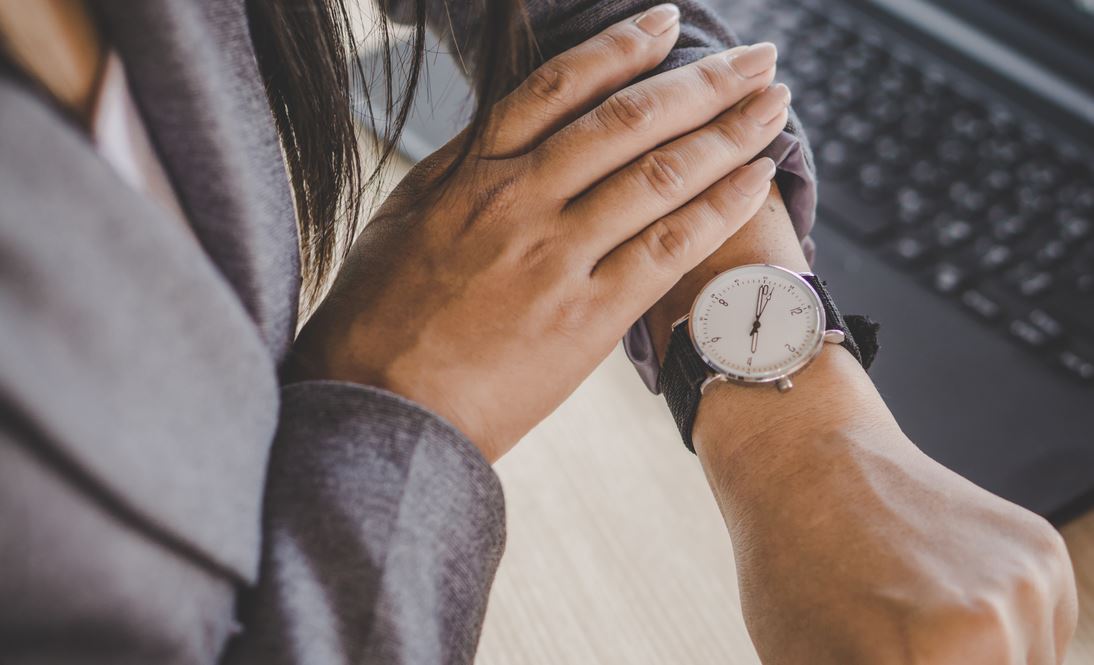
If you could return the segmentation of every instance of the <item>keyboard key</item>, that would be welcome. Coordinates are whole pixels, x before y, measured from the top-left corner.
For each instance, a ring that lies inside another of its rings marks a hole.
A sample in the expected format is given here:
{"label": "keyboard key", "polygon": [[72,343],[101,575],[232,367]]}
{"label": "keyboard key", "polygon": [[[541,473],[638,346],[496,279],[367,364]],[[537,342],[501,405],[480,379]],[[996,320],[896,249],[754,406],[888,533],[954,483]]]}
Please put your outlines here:
{"label": "keyboard key", "polygon": [[1018,179],[1024,183],[1032,186],[1041,191],[1050,189],[1058,185],[1062,174],[1059,169],[1055,165],[1041,161],[1028,162],[1019,168],[1018,173]]}
{"label": "keyboard key", "polygon": [[934,189],[940,186],[946,178],[944,171],[936,161],[932,160],[920,160],[913,163],[910,172],[910,176],[913,183],[925,189]]}
{"label": "keyboard key", "polygon": [[1044,347],[1049,341],[1048,336],[1041,330],[1032,324],[1020,319],[1011,322],[1009,330],[1013,336],[1027,345],[1036,348]]}
{"label": "keyboard key", "polygon": [[1062,218],[1059,222],[1061,233],[1061,237],[1066,241],[1072,242],[1084,239],[1091,234],[1091,222],[1085,218],[1067,215]]}
{"label": "keyboard key", "polygon": [[1025,296],[1030,298],[1038,296],[1046,292],[1053,284],[1053,278],[1051,274],[1044,272],[1032,272],[1020,278],[1018,282],[1019,291]]}
{"label": "keyboard key", "polygon": [[897,218],[903,225],[917,225],[923,222],[936,208],[935,204],[918,190],[911,187],[903,187],[896,193],[897,209]]}
{"label": "keyboard key", "polygon": [[990,189],[996,192],[1003,192],[1008,190],[1014,185],[1014,177],[1010,171],[1002,168],[995,168],[990,171],[984,179],[984,181]]}
{"label": "keyboard key", "polygon": [[868,202],[876,202],[891,196],[893,180],[887,170],[879,164],[867,163],[860,167],[858,174],[859,193],[862,199]]}
{"label": "keyboard key", "polygon": [[969,144],[955,139],[946,139],[939,144],[937,150],[938,157],[945,163],[955,167],[962,166],[970,162],[972,158],[972,152]]}
{"label": "keyboard key", "polygon": [[1002,315],[1002,308],[999,303],[977,290],[968,290],[963,293],[961,300],[964,305],[984,320],[989,321],[997,320]]}
{"label": "keyboard key", "polygon": [[[1030,225],[1027,216],[1016,213],[1012,213],[1004,216],[991,224],[993,235],[996,239],[1002,242],[1008,242],[1020,236],[1029,230]],[[993,216],[989,212],[989,219]]]}
{"label": "keyboard key", "polygon": [[907,236],[898,239],[894,242],[890,250],[892,255],[899,261],[907,265],[914,265],[919,263],[927,257],[929,250],[929,245],[916,238],[911,236]]}
{"label": "keyboard key", "polygon": [[1050,338],[1055,339],[1060,337],[1063,333],[1063,327],[1057,320],[1042,310],[1036,309],[1029,313],[1028,318],[1029,322],[1046,334]]}
{"label": "keyboard key", "polygon": [[943,223],[938,227],[937,234],[937,240],[940,246],[944,248],[951,248],[970,240],[973,234],[973,227],[967,222],[963,220],[951,220]]}
{"label": "keyboard key", "polygon": [[1005,245],[988,242],[978,245],[974,252],[977,257],[979,266],[982,270],[989,271],[994,271],[1004,267],[1010,262],[1013,256],[1013,251]]}
{"label": "keyboard key", "polygon": [[881,162],[888,164],[901,164],[906,161],[908,154],[907,146],[902,142],[892,136],[882,136],[877,141],[875,145],[875,152]]}
{"label": "keyboard key", "polygon": [[954,133],[967,141],[974,142],[981,140],[986,136],[990,128],[987,122],[977,114],[969,110],[962,110],[952,117],[950,121],[950,127]]}
{"label": "keyboard key", "polygon": [[978,187],[966,182],[959,181],[952,184],[949,190],[949,196],[952,202],[962,210],[971,214],[978,214],[984,211],[987,206],[989,199],[986,193]]}
{"label": "keyboard key", "polygon": [[1094,361],[1082,356],[1072,350],[1068,350],[1061,353],[1058,357],[1061,366],[1073,376],[1078,379],[1085,382],[1094,382]]}
{"label": "keyboard key", "polygon": [[1063,240],[1053,239],[1041,246],[1034,254],[1034,258],[1039,265],[1046,267],[1051,267],[1057,265],[1066,257],[1068,245]]}
{"label": "keyboard key", "polygon": [[1013,138],[998,136],[982,144],[979,151],[982,159],[987,163],[1004,168],[1017,164],[1023,154],[1022,144]]}
{"label": "keyboard key", "polygon": [[875,132],[874,126],[868,121],[862,118],[854,116],[846,116],[838,122],[837,130],[841,137],[853,143],[864,145],[868,143],[874,138]]}
{"label": "keyboard key", "polygon": [[933,287],[942,294],[949,294],[958,290],[966,280],[967,276],[963,270],[955,265],[948,263],[942,263],[935,267],[932,276]]}
{"label": "keyboard key", "polygon": [[838,178],[847,174],[849,170],[850,154],[848,147],[844,142],[837,140],[830,140],[823,143],[818,154],[818,160],[826,177]]}

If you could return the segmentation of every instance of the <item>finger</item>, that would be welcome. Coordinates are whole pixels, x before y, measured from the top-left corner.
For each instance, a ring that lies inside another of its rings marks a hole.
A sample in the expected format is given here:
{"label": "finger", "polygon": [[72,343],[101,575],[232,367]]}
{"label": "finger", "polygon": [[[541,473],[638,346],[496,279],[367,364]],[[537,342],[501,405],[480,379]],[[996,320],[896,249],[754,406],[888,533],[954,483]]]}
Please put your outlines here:
{"label": "finger", "polygon": [[573,198],[604,177],[657,146],[702,126],[749,95],[768,86],[773,79],[777,51],[772,44],[761,44],[733,52],[715,54],[678,69],[663,73],[623,89],[549,138],[532,153],[538,171],[551,177],[552,188],[561,198]]}
{"label": "finger", "polygon": [[780,84],[766,90],[720,116],[707,125],[681,138],[646,154],[571,203],[564,210],[564,221],[575,226],[573,234],[585,239],[584,246],[599,257],[633,236],[652,222],[683,205],[722,178],[750,161],[783,131],[787,120],[791,93],[785,85]]}
{"label": "finger", "polygon": [[690,203],[657,221],[604,258],[593,271],[594,285],[599,291],[624,303],[620,311],[623,325],[640,317],[684,275],[711,254],[758,212],[768,195],[776,169],[774,162],[765,157],[741,168],[714,185]]}
{"label": "finger", "polygon": [[675,44],[679,31],[679,10],[674,4],[662,4],[609,27],[597,35],[553,58],[538,68],[514,91],[500,101],[492,112],[480,151],[484,156],[503,157],[527,152],[545,138],[642,74],[652,69],[664,59]]}
{"label": "finger", "polygon": [[1074,571],[1070,557],[1067,553],[1067,549],[1061,538],[1059,547],[1063,549],[1061,570],[1057,582],[1060,589],[1059,596],[1053,614],[1053,637],[1057,658],[1062,665],[1068,651],[1068,646],[1074,636],[1077,626],[1079,610],[1076,585]]}

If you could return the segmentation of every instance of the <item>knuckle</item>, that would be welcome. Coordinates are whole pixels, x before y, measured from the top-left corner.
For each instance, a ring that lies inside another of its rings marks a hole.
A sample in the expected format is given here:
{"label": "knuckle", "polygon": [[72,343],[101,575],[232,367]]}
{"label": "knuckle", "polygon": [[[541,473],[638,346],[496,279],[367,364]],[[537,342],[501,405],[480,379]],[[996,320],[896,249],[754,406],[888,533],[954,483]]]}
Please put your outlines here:
{"label": "knuckle", "polygon": [[720,97],[726,94],[730,86],[730,74],[727,67],[717,65],[712,59],[698,61],[693,68],[694,73],[700,84],[706,91]]}
{"label": "knuckle", "polygon": [[1035,611],[1041,611],[1050,605],[1049,596],[1049,586],[1046,578],[1041,571],[1031,568],[1013,577],[1012,582],[1012,591],[1014,599],[1019,606]]}
{"label": "knuckle", "polygon": [[508,217],[518,204],[521,197],[521,191],[520,187],[521,179],[514,174],[509,174],[498,179],[494,182],[484,186],[470,186],[462,189],[476,192],[471,198],[470,212],[468,216],[468,222],[464,225],[466,230],[475,225]]}
{"label": "knuckle", "polygon": [[[950,603],[912,616],[909,628],[905,633],[911,663],[938,663],[948,665],[963,662],[958,655],[963,652],[962,642],[943,638],[948,635],[960,635],[966,640],[972,640],[994,650],[992,654],[983,654],[991,659],[984,662],[1011,662],[1009,626],[1005,609],[996,601],[984,595]],[[931,645],[932,658],[927,659],[921,651],[926,645]]]}
{"label": "knuckle", "polygon": [[1040,526],[1040,542],[1046,557],[1051,563],[1058,564],[1066,564],[1069,560],[1069,554],[1066,543],[1061,533],[1046,520],[1038,517]]}
{"label": "knuckle", "polygon": [[640,40],[633,30],[612,29],[601,33],[594,38],[600,50],[610,57],[615,58],[621,57],[628,60],[641,56],[643,50],[642,46],[644,40]]}
{"label": "knuckle", "polygon": [[724,149],[734,152],[744,152],[747,147],[747,138],[740,124],[737,120],[737,116],[733,114],[729,114],[727,118],[718,120],[710,124],[710,128],[715,139],[721,143]]}
{"label": "knuckle", "polygon": [[703,217],[721,223],[732,219],[740,210],[739,206],[744,197],[740,189],[732,184],[723,192],[717,192],[705,197],[698,202],[698,212]]}
{"label": "knuckle", "polygon": [[520,264],[531,269],[536,269],[548,262],[554,257],[556,246],[553,238],[549,237],[539,237],[522,246],[518,259]]}
{"label": "knuckle", "polygon": [[684,189],[685,181],[683,160],[677,154],[667,151],[654,151],[644,156],[638,164],[638,172],[642,187],[647,187],[666,200],[672,199]]}
{"label": "knuckle", "polygon": [[553,106],[565,104],[570,98],[574,83],[575,77],[572,67],[562,58],[556,58],[543,65],[532,72],[526,83],[527,89],[532,96],[540,101]]}
{"label": "knuckle", "polygon": [[651,226],[645,235],[648,251],[655,262],[674,262],[679,261],[686,257],[691,247],[691,237],[684,226],[677,224],[673,224],[663,219]]}
{"label": "knuckle", "polygon": [[646,128],[653,120],[656,111],[654,100],[648,95],[629,88],[610,96],[598,109],[597,113],[601,124],[610,130],[616,130],[621,129],[635,131],[640,131]]}

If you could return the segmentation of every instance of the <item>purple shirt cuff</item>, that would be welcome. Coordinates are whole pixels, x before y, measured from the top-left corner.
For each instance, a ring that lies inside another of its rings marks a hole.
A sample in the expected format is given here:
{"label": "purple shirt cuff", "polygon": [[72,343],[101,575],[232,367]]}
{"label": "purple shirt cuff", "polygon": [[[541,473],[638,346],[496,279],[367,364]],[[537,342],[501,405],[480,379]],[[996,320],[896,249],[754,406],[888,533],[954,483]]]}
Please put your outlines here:
{"label": "purple shirt cuff", "polygon": [[[796,232],[801,241],[807,259],[812,263],[814,254],[814,245],[808,234],[814,225],[817,196],[816,180],[807,163],[800,138],[784,130],[762,154],[773,159],[778,167],[776,180]],[[623,340],[626,352],[648,389],[655,394],[659,393],[658,386],[659,366],[645,316],[630,328]]]}

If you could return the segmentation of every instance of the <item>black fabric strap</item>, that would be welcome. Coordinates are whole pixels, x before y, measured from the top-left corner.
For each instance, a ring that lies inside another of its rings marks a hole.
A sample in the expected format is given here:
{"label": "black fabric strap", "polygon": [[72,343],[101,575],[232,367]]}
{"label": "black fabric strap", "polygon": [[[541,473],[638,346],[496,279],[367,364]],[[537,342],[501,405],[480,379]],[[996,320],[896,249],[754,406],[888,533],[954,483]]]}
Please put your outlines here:
{"label": "black fabric strap", "polygon": [[[695,349],[690,337],[689,322],[684,322],[676,327],[672,333],[658,380],[658,387],[664,396],[688,450],[695,453],[691,434],[701,395],[702,384],[711,376],[712,370]],[[872,364],[879,350],[878,335],[880,326],[866,317],[853,315],[842,316],[823,282],[814,274],[801,275],[818,294],[825,312],[827,330],[841,330],[846,336],[842,344],[867,370]]]}
{"label": "black fabric strap", "polygon": [[674,328],[665,356],[665,361],[659,373],[659,388],[664,396],[685,444],[689,451],[695,453],[691,433],[701,394],[702,383],[711,375],[712,370],[703,360],[694,348],[690,337],[689,322],[685,322]]}
{"label": "black fabric strap", "polygon": [[845,339],[842,346],[850,352],[859,362],[863,364],[863,355],[854,334],[839,311],[826,287],[826,285],[820,278],[813,274],[803,274],[802,276],[818,294],[822,304],[826,319],[826,330],[839,330],[845,332]]}

